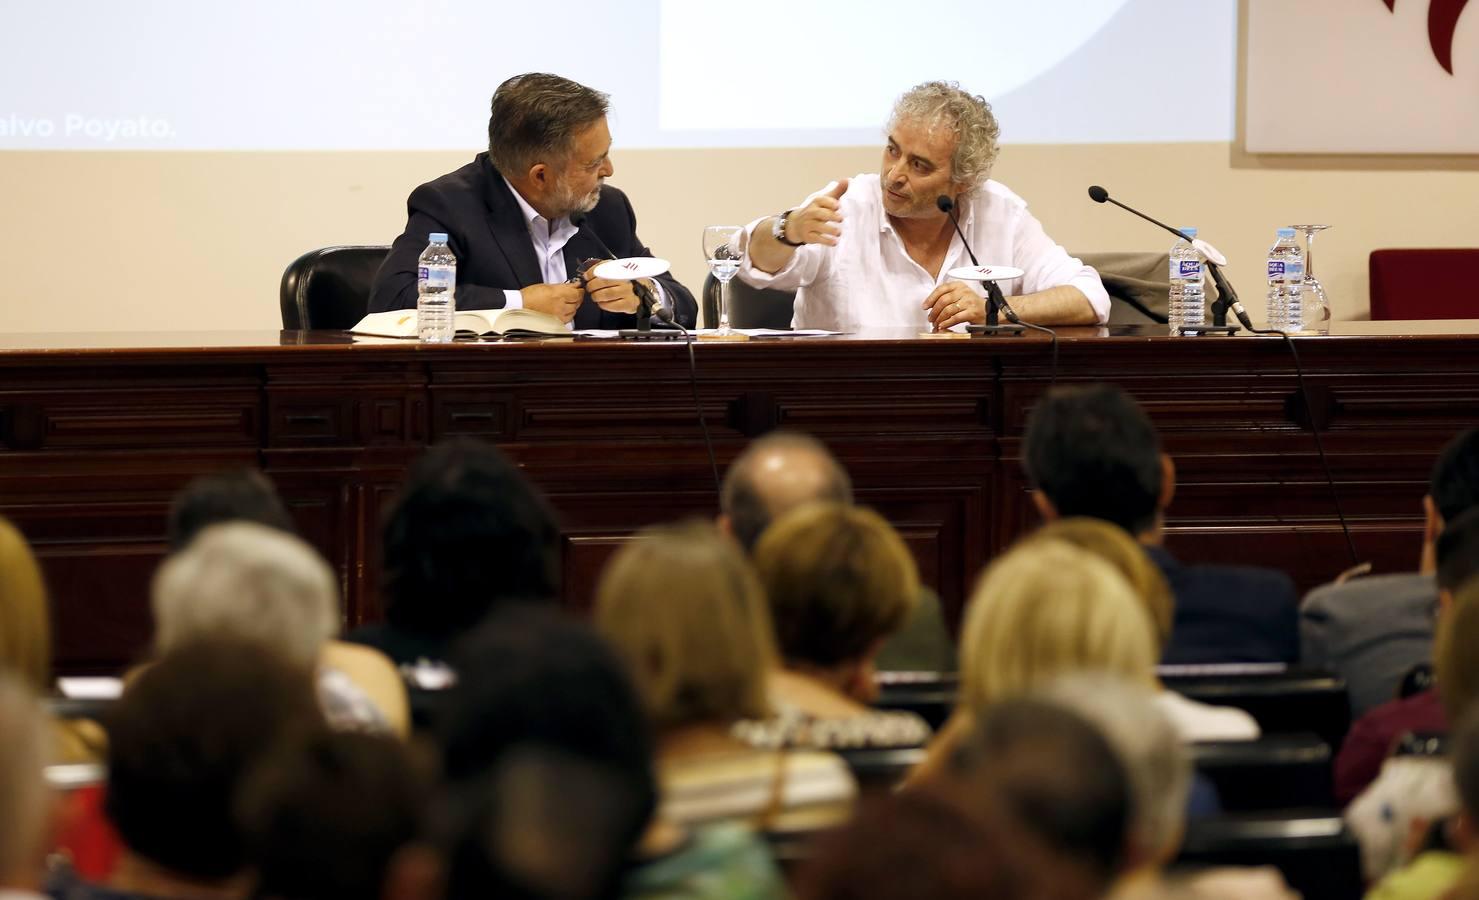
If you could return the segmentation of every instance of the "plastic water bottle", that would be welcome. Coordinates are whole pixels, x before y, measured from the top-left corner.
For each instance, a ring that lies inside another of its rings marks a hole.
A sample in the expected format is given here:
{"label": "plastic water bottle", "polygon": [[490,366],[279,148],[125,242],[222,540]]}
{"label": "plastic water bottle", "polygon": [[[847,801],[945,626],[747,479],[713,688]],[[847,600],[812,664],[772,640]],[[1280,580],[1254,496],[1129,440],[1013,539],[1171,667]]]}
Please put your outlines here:
{"label": "plastic water bottle", "polygon": [[1183,329],[1195,329],[1205,325],[1205,301],[1202,258],[1190,242],[1197,236],[1197,229],[1193,227],[1179,229],[1188,237],[1176,242],[1170,249],[1168,321],[1172,335],[1180,334]]}
{"label": "plastic water bottle", "polygon": [[1269,251],[1267,263],[1268,294],[1266,316],[1270,328],[1286,331],[1299,331],[1302,327],[1302,289],[1304,274],[1304,255],[1295,240],[1295,230],[1291,228],[1278,228],[1276,241]]}
{"label": "plastic water bottle", "polygon": [[455,307],[456,260],[448,245],[448,236],[444,233],[430,233],[430,242],[418,260],[418,288],[417,323],[420,340],[428,342],[451,342],[454,334],[453,320]]}

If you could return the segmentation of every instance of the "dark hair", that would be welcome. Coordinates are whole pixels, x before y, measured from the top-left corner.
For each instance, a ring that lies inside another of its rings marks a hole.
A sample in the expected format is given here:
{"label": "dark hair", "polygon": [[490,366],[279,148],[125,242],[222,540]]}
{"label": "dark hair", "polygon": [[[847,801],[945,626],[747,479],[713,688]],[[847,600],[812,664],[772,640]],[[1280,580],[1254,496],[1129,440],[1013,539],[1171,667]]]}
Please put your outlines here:
{"label": "dark hair", "polygon": [[1061,517],[1088,516],[1113,523],[1136,535],[1153,526],[1159,505],[1163,474],[1160,442],[1155,428],[1139,404],[1120,388],[1105,383],[1091,386],[1057,388],[1049,392],[1029,413],[1022,449],[1024,470],[1035,488],[1045,495]]}
{"label": "dark hair", "polygon": [[1429,492],[1440,515],[1447,523],[1472,507],[1479,506],[1479,428],[1472,428],[1457,435],[1446,444],[1436,460],[1431,474]]}
{"label": "dark hair", "polygon": [[981,816],[979,807],[973,815],[937,791],[914,788],[905,793],[876,800],[866,805],[852,821],[834,833],[818,838],[814,854],[797,875],[797,896],[803,900],[913,900],[920,897],[935,900],[1064,900],[1101,896],[1093,879],[1072,862],[1055,858],[1028,834],[1014,828],[999,815]]}
{"label": "dark hair", "polygon": [[237,810],[247,839],[248,857],[257,874],[255,895],[283,900],[353,900],[381,896],[388,866],[397,851],[424,836],[427,781],[404,745],[391,737],[356,733],[321,733],[304,742],[289,741],[255,768],[238,797]]}
{"label": "dark hair", "polygon": [[1130,819],[1132,798],[1128,776],[1115,752],[1101,732],[1081,716],[1049,702],[1024,698],[1001,701],[978,715],[972,732],[958,747],[951,761],[951,771],[986,796],[1000,802],[1010,816],[1054,850],[1091,868],[1106,886],[1118,875],[1123,864]]}
{"label": "dark hair", "polygon": [[181,645],[141,671],[106,716],[108,782],[105,811],[127,848],[166,869],[199,879],[222,879],[236,874],[245,864],[244,842],[232,812],[233,798],[250,768],[287,735],[325,727],[316,700],[311,672],[287,664],[257,644],[215,637]]}
{"label": "dark hair", "polygon": [[231,521],[248,521],[258,523],[291,534],[295,533],[294,525],[271,480],[255,468],[200,476],[189,482],[173,499],[168,517],[167,536],[169,551],[174,554],[187,546],[201,530],[211,525]]}
{"label": "dark hair", "polygon": [[[550,608],[523,607],[498,611],[455,649],[452,659],[459,680],[433,723],[449,788],[450,853],[449,896],[539,896],[538,886],[552,877],[598,886],[597,895],[613,892],[624,862],[655,812],[657,795],[652,740],[641,703],[616,654],[592,629]],[[489,836],[518,830],[525,848],[537,840],[567,864],[555,876]]]}
{"label": "dark hair", "polygon": [[546,601],[557,597],[559,580],[559,532],[552,509],[530,481],[497,448],[473,439],[457,439],[431,448],[411,468],[401,493],[390,512],[384,531],[384,580],[387,620],[394,626],[422,636],[446,637],[474,626],[495,606],[512,601]]}
{"label": "dark hair", "polygon": [[[799,432],[775,431],[755,440],[731,464],[725,473],[720,500],[721,511],[729,517],[731,532],[748,554],[773,519],[806,502],[827,501],[848,505],[853,504],[853,489],[848,473],[820,440]],[[794,463],[812,467],[815,479],[797,486],[808,488],[803,492],[787,491],[777,494],[773,480],[762,480],[754,470],[758,460],[769,454],[788,455],[792,470],[800,470]]]}
{"label": "dark hair", "polygon": [[1452,519],[1446,519],[1446,524],[1437,541],[1435,551],[1437,567],[1436,581],[1439,588],[1455,592],[1467,581],[1479,574],[1479,508],[1474,508]]}
{"label": "dark hair", "polygon": [[576,133],[607,114],[610,96],[557,75],[542,73],[528,73],[509,78],[499,86],[492,97],[488,130],[490,158],[495,168],[508,177],[520,177],[538,161],[552,162],[569,153]]}

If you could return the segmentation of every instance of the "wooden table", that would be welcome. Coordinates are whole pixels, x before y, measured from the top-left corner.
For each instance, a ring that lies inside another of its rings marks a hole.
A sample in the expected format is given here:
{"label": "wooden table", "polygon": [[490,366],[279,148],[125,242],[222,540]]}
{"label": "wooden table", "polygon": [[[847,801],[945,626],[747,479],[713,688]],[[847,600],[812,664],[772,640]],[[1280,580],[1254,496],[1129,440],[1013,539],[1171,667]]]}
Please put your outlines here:
{"label": "wooden table", "polygon": [[[22,527],[43,561],[54,599],[59,670],[110,671],[145,647],[149,633],[147,583],[161,556],[168,499],[189,477],[230,467],[259,466],[275,479],[307,539],[324,552],[341,576],[349,624],[376,618],[379,517],[409,462],[427,443],[458,434],[497,442],[549,494],[563,521],[566,603],[584,607],[604,560],[637,527],[681,517],[715,514],[715,486],[691,391],[687,352],[682,345],[579,342],[432,346],[385,340],[355,342],[336,332],[0,335],[0,512]],[[1312,402],[1299,391],[1289,345],[1274,337],[1169,339],[1162,329],[1061,329],[1056,370],[1047,338],[928,340],[894,333],[697,345],[697,387],[721,471],[751,438],[777,426],[807,431],[825,440],[851,470],[861,502],[876,506],[898,526],[953,616],[988,559],[1035,523],[1020,465],[1020,439],[1027,412],[1049,385],[1108,380],[1123,385],[1144,403],[1177,463],[1180,483],[1168,525],[1168,547],[1188,559],[1278,565],[1308,588],[1351,564],[1310,428],[1316,422],[1360,556],[1387,572],[1416,566],[1426,479],[1436,452],[1451,435],[1479,423],[1479,322],[1341,323],[1333,335],[1295,338]]]}

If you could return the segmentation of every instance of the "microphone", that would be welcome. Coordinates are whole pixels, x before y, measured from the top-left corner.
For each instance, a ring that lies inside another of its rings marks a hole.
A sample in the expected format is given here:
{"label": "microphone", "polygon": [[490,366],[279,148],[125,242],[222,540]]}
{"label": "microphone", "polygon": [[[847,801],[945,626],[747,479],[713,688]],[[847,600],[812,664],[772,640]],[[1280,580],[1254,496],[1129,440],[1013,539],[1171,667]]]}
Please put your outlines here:
{"label": "microphone", "polygon": [[[1224,328],[1226,310],[1232,310],[1244,327],[1251,332],[1255,331],[1250,318],[1240,301],[1236,292],[1222,273],[1221,266],[1226,264],[1226,258],[1213,246],[1198,238],[1191,243],[1206,260],[1208,268],[1219,291],[1219,299],[1212,306],[1214,328]],[[1183,240],[1187,237],[1181,231],[1112,198],[1106,189],[1098,185],[1088,187],[1088,195],[1096,203],[1111,203],[1171,233]]]}
{"label": "microphone", "polygon": [[[1006,301],[998,285],[993,281],[985,282],[988,297],[987,326],[996,326],[998,309],[1005,314],[1010,323],[1021,324],[1016,313]],[[942,194],[937,197],[936,204],[937,208],[949,217],[973,265],[982,268],[964,235],[954,211],[955,203],[951,197]]]}
{"label": "microphone", "polygon": [[[633,280],[633,287],[647,315],[669,324],[674,324],[673,312],[658,302],[646,286],[639,281]],[[610,259],[618,258],[592,228],[585,232],[596,244],[601,251]],[[568,219],[577,230],[581,229],[587,217],[587,212],[577,211],[570,214]]]}

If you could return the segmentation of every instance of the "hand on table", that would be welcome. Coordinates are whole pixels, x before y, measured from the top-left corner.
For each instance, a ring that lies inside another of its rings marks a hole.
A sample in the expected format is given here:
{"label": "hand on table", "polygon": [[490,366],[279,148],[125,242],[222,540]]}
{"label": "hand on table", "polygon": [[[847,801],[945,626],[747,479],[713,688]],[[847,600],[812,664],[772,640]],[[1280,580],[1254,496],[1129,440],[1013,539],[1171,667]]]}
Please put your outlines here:
{"label": "hand on table", "polygon": [[927,312],[928,319],[935,331],[944,331],[959,323],[981,324],[985,322],[985,298],[977,294],[967,282],[951,280],[938,285],[923,302],[922,306]]}

